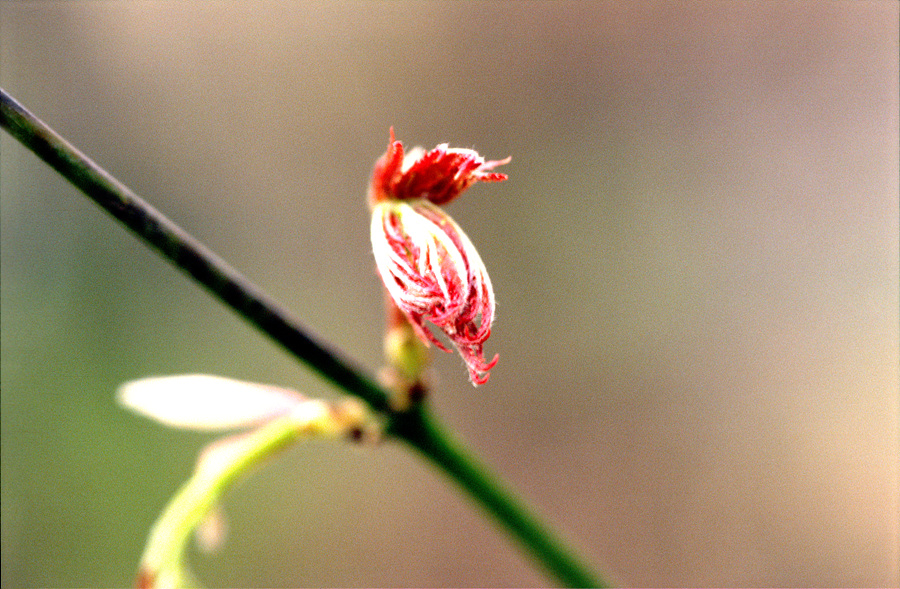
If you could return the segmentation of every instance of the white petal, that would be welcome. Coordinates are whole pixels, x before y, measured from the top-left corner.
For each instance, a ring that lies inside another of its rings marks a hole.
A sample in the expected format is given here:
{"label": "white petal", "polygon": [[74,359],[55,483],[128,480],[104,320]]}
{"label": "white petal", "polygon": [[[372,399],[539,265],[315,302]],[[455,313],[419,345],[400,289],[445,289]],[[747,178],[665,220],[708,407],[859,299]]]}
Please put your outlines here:
{"label": "white petal", "polygon": [[182,375],[178,376],[148,378],[129,382],[121,386],[117,394],[118,401],[130,410],[172,427],[202,430],[215,430],[230,429],[255,425],[291,411],[304,401],[304,397],[295,391],[278,387],[239,381],[211,375]]}

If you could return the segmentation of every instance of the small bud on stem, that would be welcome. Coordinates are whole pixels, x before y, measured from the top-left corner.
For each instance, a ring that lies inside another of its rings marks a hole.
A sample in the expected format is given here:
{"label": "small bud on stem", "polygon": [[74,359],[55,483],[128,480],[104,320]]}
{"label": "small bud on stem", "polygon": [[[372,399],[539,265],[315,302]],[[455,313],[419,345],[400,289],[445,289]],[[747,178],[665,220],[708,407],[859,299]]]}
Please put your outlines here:
{"label": "small bud on stem", "polygon": [[[376,264],[386,289],[396,306],[404,315],[415,333],[426,346],[433,343],[442,350],[450,351],[425,325],[429,321],[449,338],[466,363],[473,385],[485,384],[489,377],[489,371],[497,362],[496,355],[490,362],[484,358],[483,344],[489,337],[495,309],[494,293],[485,267],[477,251],[460,227],[437,205],[449,202],[477,181],[502,181],[507,175],[489,171],[511,160],[486,161],[473,150],[447,147],[445,143],[428,152],[417,148],[404,155],[402,143],[395,140],[392,129],[388,151],[376,163],[368,198],[372,209],[371,237]],[[386,346],[396,345],[387,340]],[[396,361],[389,355],[389,363]]]}

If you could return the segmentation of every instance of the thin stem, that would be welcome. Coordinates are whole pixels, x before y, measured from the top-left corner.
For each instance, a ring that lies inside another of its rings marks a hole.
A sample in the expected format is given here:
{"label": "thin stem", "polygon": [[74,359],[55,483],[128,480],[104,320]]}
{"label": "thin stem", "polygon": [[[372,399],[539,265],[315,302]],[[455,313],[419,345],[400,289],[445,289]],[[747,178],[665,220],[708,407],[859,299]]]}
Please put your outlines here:
{"label": "thin stem", "polygon": [[215,296],[322,376],[347,392],[359,397],[390,420],[390,431],[416,449],[447,474],[500,523],[561,583],[571,586],[605,586],[604,581],[542,525],[523,502],[504,488],[468,450],[452,440],[423,404],[406,413],[395,413],[390,407],[387,393],[368,376],[312,337],[300,323],[229,265],[147,203],[66,141],[0,88],[0,125],[25,146],[175,265],[205,287]]}
{"label": "thin stem", "polygon": [[175,265],[208,289],[214,295],[321,375],[343,389],[351,390],[378,411],[387,410],[387,396],[381,388],[342,358],[309,335],[305,327],[237,271],[69,143],[26,109],[6,92],[0,89],[0,120],[7,131],[114,217],[120,221]]}
{"label": "thin stem", "polygon": [[283,448],[303,437],[305,431],[289,418],[282,418],[274,421],[259,429],[220,440],[206,449],[200,459],[194,473],[169,502],[152,528],[142,557],[136,585],[140,587],[182,586],[188,574],[184,564],[185,553],[191,535],[221,500],[222,496],[238,477],[244,474],[253,466]]}

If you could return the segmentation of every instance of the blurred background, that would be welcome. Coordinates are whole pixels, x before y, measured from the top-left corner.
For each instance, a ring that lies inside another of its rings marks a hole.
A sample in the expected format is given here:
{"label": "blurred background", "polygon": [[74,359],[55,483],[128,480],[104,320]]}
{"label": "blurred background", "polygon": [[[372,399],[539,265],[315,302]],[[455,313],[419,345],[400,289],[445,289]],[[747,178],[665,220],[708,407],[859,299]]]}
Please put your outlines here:
{"label": "blurred background", "polygon": [[[373,162],[386,148],[389,125],[406,144],[472,146],[489,158],[513,157],[506,183],[475,187],[448,208],[482,253],[497,291],[498,317],[487,351],[501,355],[489,385],[473,390],[458,355],[437,355],[436,411],[590,559],[621,585],[898,586],[898,5],[894,2],[421,3],[417,2],[108,2],[6,2],[0,5],[0,84],[70,141],[231,263],[369,372],[380,366],[381,286],[373,268],[364,198]],[[319,397],[338,394],[146,248],[5,133],[0,133],[2,222],[2,586],[122,586],[130,583],[149,527],[213,436],[164,429],[120,409],[112,395],[122,381],[150,375],[198,372],[290,386]],[[541,586],[550,583],[468,500],[416,456],[392,444],[370,449],[314,442],[278,456],[228,495],[230,535],[220,554],[191,558],[195,571],[208,586]]]}

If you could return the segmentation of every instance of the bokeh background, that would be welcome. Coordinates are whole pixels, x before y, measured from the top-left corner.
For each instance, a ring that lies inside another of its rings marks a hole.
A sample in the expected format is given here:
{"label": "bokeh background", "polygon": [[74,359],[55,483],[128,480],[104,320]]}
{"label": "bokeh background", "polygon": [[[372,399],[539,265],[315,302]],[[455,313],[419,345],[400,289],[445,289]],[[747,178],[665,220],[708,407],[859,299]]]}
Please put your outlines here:
{"label": "bokeh background", "polygon": [[[1,85],[103,166],[204,242],[369,371],[380,366],[381,294],[370,251],[365,193],[372,164],[386,146],[389,125],[408,144],[473,146],[490,158],[513,157],[506,183],[476,187],[448,208],[479,248],[498,291],[498,318],[488,350],[501,358],[488,386],[472,389],[458,356],[438,355],[435,409],[585,554],[621,585],[898,586],[898,5],[894,2],[421,3],[417,2],[110,2],[8,2],[0,5]],[[147,375],[201,372],[292,386],[318,397],[339,395],[143,246],[16,142],[2,132],[2,586],[121,586],[130,583],[149,527],[211,436],[167,430],[121,410],[112,399],[118,383]],[[541,586],[550,582],[445,480],[405,449],[389,444],[374,450],[317,442],[285,453],[247,479],[227,499],[231,536],[218,555],[191,559],[201,579],[210,586]]]}

